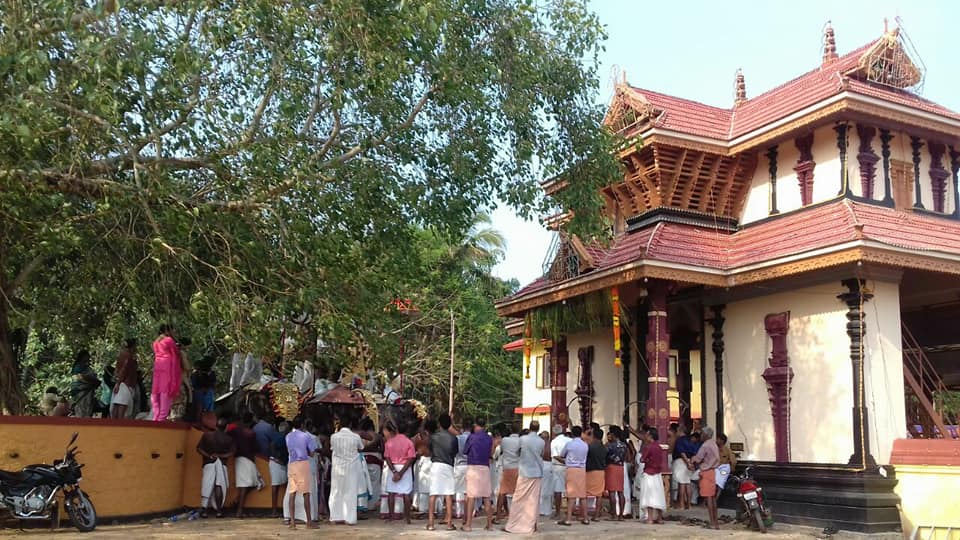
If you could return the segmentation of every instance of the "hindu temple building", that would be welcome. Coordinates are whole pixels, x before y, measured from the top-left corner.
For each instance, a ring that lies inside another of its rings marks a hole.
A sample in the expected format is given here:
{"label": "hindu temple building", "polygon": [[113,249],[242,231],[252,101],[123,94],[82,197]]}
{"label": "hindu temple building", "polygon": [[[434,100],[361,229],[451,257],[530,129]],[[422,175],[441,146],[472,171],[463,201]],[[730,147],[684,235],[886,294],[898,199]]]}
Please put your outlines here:
{"label": "hindu temple building", "polygon": [[[957,200],[960,165],[960,114],[917,95],[924,73],[915,51],[897,28],[846,54],[838,55],[833,28],[826,27],[819,66],[761,95],[750,96],[742,72],[735,77],[735,101],[724,109],[619,82],[603,123],[627,141],[617,153],[625,172],[623,179],[602,189],[605,213],[612,225],[614,239],[604,246],[563,232],[562,217],[546,221],[560,232],[541,277],[497,304],[524,353],[523,413],[554,424],[650,424],[665,433],[670,422],[684,419],[711,425],[726,435],[745,463],[753,465],[779,520],[865,531],[893,530],[901,526],[895,446],[908,437],[952,437],[937,400],[960,376],[960,205]],[[548,194],[565,188],[562,178],[543,184]]]}

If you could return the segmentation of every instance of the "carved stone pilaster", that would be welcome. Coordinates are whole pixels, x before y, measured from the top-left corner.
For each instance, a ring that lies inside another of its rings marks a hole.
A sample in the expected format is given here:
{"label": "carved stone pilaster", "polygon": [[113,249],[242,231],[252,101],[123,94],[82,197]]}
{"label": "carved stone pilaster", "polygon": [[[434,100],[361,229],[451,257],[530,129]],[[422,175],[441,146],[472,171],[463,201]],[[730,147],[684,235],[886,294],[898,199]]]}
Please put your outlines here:
{"label": "carved stone pilaster", "polygon": [[717,407],[715,424],[717,433],[722,433],[724,430],[724,410],[723,387],[723,356],[725,347],[723,327],[725,320],[723,313],[725,305],[719,305],[709,306],[714,316],[708,321],[713,328],[712,337],[712,351],[714,355],[714,362],[716,378],[716,395]]}
{"label": "carved stone pilaster", "polygon": [[950,164],[952,176],[953,201],[954,209],[952,214],[954,218],[960,219],[960,174],[960,153],[955,150],[953,146],[949,146],[949,150]]}
{"label": "carved stone pilaster", "polygon": [[864,281],[859,279],[848,279],[841,282],[849,291],[841,294],[837,298],[843,301],[848,307],[846,328],[850,341],[850,356],[851,360],[854,404],[853,411],[853,441],[854,451],[849,460],[849,464],[864,467],[875,466],[876,462],[869,450],[869,433],[868,412],[865,395],[864,360],[864,340],[865,330],[863,304],[870,300],[874,295],[863,291]]}
{"label": "carved stone pilaster", "polygon": [[770,181],[769,204],[769,215],[775,215],[779,213],[777,206],[777,193],[776,189],[777,177],[777,166],[778,146],[773,146],[768,149],[766,155],[768,162],[768,168]]}
{"label": "carved stone pilaster", "polygon": [[920,180],[920,168],[921,156],[920,151],[923,145],[923,143],[919,137],[911,136],[912,159],[914,167],[915,201],[913,207],[919,209],[924,209],[922,201],[922,196]]}
{"label": "carved stone pilaster", "polygon": [[793,168],[797,175],[799,187],[801,192],[801,200],[803,206],[811,204],[813,188],[815,163],[812,157],[812,146],[815,133],[811,132],[808,134],[795,138],[795,144],[800,153],[797,165]]}
{"label": "carved stone pilaster", "polygon": [[762,375],[767,384],[774,425],[775,449],[775,458],[778,463],[790,462],[790,443],[789,439],[790,425],[789,397],[793,371],[790,367],[786,342],[790,316],[789,311],[775,314],[768,314],[764,320],[765,329],[772,342],[772,349],[768,367],[764,371]]}
{"label": "carved stone pilaster", "polygon": [[883,165],[884,183],[884,194],[883,204],[893,207],[895,204],[892,193],[892,188],[890,172],[890,142],[893,137],[887,129],[880,129],[881,152]]}
{"label": "carved stone pilaster", "polygon": [[579,408],[581,419],[581,426],[588,426],[592,420],[592,405],[594,393],[594,388],[592,374],[592,368],[594,352],[593,345],[578,349],[579,373],[580,374],[577,388],[575,392],[579,400]]}
{"label": "carved stone pilaster", "polygon": [[876,133],[876,129],[870,126],[858,123],[856,127],[859,139],[859,145],[857,157],[860,172],[861,188],[861,193],[864,198],[873,199],[874,185],[875,181],[876,163],[881,159],[874,151],[872,147],[872,139]]}
{"label": "carved stone pilaster", "polygon": [[840,168],[840,187],[837,195],[844,195],[849,193],[849,182],[847,166],[847,154],[848,142],[847,138],[848,126],[846,123],[840,123],[833,128],[837,133],[837,145],[839,150]]}
{"label": "carved stone pilaster", "polygon": [[931,159],[929,174],[930,175],[933,198],[933,203],[934,211],[943,213],[945,205],[946,181],[950,174],[944,167],[942,161],[946,148],[943,144],[931,141],[928,145],[928,149]]}

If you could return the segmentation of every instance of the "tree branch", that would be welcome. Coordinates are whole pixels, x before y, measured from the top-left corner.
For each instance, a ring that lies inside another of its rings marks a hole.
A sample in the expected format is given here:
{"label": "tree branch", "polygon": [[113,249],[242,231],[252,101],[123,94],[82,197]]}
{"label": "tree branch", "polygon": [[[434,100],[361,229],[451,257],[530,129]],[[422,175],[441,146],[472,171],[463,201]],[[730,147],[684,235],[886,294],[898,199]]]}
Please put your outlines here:
{"label": "tree branch", "polygon": [[3,292],[5,297],[13,297],[18,289],[24,284],[29,276],[44,260],[44,256],[42,254],[36,256],[20,269],[20,270],[13,280],[8,283]]}

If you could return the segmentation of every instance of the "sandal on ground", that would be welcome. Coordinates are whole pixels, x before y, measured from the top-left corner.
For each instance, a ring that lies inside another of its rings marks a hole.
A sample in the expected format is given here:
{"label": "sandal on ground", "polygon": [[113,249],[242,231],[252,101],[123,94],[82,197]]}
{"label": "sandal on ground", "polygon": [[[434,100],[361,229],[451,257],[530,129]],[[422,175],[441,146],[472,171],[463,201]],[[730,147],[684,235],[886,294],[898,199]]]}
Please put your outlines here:
{"label": "sandal on ground", "polygon": [[461,526],[460,529],[460,531],[465,532],[472,532],[472,528],[466,528],[466,526]]}
{"label": "sandal on ground", "polygon": [[581,523],[585,525],[589,525],[591,522],[588,520],[581,520]]}
{"label": "sandal on ground", "polygon": [[456,531],[457,529],[457,527],[455,525],[449,524],[446,529],[448,531]]}

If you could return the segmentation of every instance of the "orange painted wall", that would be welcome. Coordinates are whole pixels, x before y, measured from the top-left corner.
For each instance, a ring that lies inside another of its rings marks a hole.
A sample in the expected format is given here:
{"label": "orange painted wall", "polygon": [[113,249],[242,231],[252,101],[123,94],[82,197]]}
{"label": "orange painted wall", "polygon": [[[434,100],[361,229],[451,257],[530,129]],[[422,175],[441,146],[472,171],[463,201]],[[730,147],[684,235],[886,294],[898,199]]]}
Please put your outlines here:
{"label": "orange painted wall", "polygon": [[167,424],[162,426],[144,421],[37,417],[0,417],[0,469],[17,471],[24,466],[36,463],[50,463],[63,456],[66,444],[73,433],[78,431],[79,461],[85,465],[81,486],[90,496],[100,516],[106,518],[168,512],[183,507],[183,470],[188,454],[186,444],[189,427],[184,424]]}

